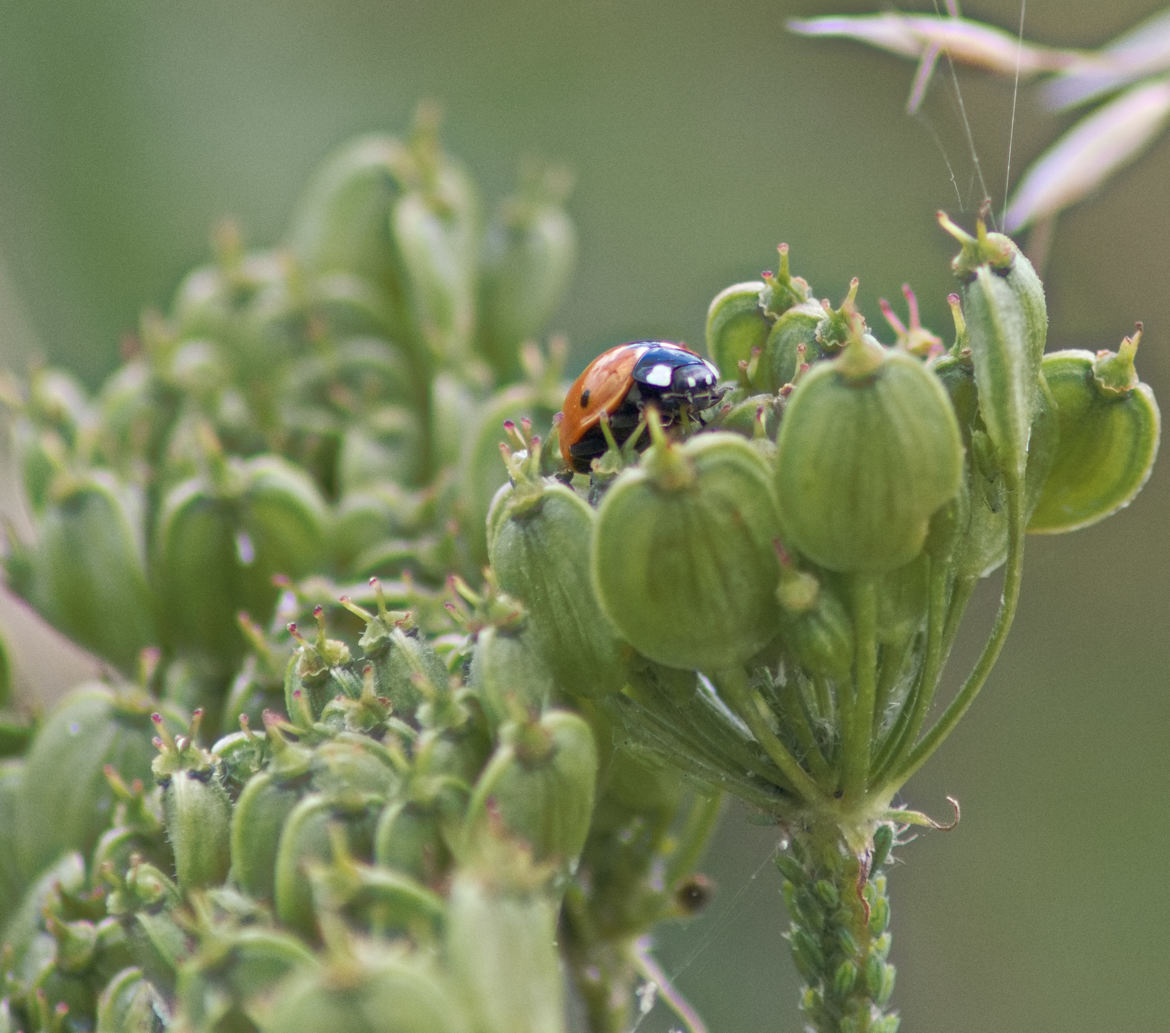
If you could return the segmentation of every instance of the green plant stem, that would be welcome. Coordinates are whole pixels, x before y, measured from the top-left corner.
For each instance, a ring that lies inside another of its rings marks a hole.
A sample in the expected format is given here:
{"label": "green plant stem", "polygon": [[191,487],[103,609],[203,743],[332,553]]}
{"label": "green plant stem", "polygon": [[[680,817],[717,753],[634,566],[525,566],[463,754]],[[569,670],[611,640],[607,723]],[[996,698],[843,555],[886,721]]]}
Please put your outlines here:
{"label": "green plant stem", "polygon": [[874,576],[856,575],[853,588],[853,616],[855,635],[854,695],[852,699],[846,699],[842,707],[843,741],[840,790],[845,801],[857,800],[864,792],[869,777],[876,703],[877,659],[876,626],[877,622],[877,585]]}
{"label": "green plant stem", "polygon": [[876,784],[881,784],[892,768],[896,766],[917,739],[933,701],[944,663],[946,650],[944,643],[947,615],[947,592],[949,579],[946,565],[933,562],[930,574],[926,644],[924,661],[912,691],[894,727],[883,744],[875,761],[873,780]]}
{"label": "green plant stem", "polygon": [[847,849],[834,825],[827,823],[802,829],[791,838],[787,851],[776,859],[783,878],[783,894],[791,922],[788,938],[797,969],[804,982],[800,1000],[810,1030],[821,1033],[895,1033],[899,1018],[887,1010],[894,983],[894,968],[886,961],[890,946],[888,901],[885,876],[879,871],[868,871],[867,856]]}
{"label": "green plant stem", "polygon": [[757,705],[757,695],[751,689],[744,669],[736,667],[722,670],[712,678],[726,703],[743,721],[766,753],[800,797],[807,803],[826,802],[826,795],[767,724]]}
{"label": "green plant stem", "polygon": [[976,698],[1001,652],[1014,618],[1018,603],[1022,577],[1025,523],[1024,497],[1018,482],[1009,488],[1008,525],[1009,544],[1000,606],[991,633],[969,676],[937,722],[923,738],[919,740],[886,783],[886,787],[891,794],[907,781],[948,736]]}

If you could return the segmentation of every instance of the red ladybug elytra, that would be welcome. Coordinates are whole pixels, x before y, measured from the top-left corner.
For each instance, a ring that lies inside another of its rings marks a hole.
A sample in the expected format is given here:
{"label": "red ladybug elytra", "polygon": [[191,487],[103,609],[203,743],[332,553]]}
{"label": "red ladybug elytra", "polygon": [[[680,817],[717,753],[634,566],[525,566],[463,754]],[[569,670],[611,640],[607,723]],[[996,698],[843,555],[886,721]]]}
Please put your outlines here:
{"label": "red ladybug elytra", "polygon": [[653,402],[667,426],[678,421],[684,411],[698,413],[716,404],[724,392],[718,386],[719,372],[713,364],[681,345],[658,341],[637,341],[613,347],[594,359],[571,386],[565,398],[559,430],[560,449],[566,465],[577,471],[588,472],[593,459],[605,453],[607,446],[600,423],[602,414],[607,414],[612,435],[619,445],[626,441],[636,428],[645,404]]}

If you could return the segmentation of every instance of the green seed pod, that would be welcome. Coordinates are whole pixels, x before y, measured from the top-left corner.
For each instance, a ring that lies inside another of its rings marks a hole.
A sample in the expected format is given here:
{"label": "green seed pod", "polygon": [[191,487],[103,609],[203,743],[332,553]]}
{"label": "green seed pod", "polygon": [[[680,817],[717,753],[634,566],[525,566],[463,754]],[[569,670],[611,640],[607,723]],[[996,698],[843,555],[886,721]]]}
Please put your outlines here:
{"label": "green seed pod", "polygon": [[231,460],[210,480],[199,476],[176,485],[163,497],[152,550],[153,575],[160,601],[161,629],[165,645],[176,651],[201,655],[211,670],[233,671],[246,646],[236,615],[243,609],[259,622],[267,621],[278,592],[271,579],[278,573],[294,578],[317,570],[326,553],[328,514],[326,504],[310,478],[299,468],[277,456],[263,455],[244,460]]}
{"label": "green seed pod", "polygon": [[464,1033],[471,1028],[449,987],[423,958],[384,950],[372,956],[343,956],[330,960],[315,970],[297,971],[272,997],[259,1025],[259,1033],[321,1033],[330,1029],[347,1033]]}
{"label": "green seed pod", "polygon": [[[1002,468],[980,414],[973,366],[968,352],[943,356],[930,365],[950,396],[956,412],[966,454],[966,484],[963,524],[951,562],[957,575],[985,577],[1005,563],[1008,549],[1006,490]],[[1029,436],[1025,480],[1025,514],[1031,514],[1040,500],[1040,493],[1057,454],[1060,430],[1051,391],[1040,377]]]}
{"label": "green seed pod", "polygon": [[958,493],[963,470],[962,445],[952,405],[937,379],[910,354],[886,349],[857,333],[839,358],[816,364],[794,389],[783,417],[777,445],[776,484],[785,544],[827,569],[846,573],[890,571],[911,561],[923,548],[932,514]]}
{"label": "green seed pod", "polygon": [[144,976],[140,967],[132,966],[121,970],[112,977],[101,992],[97,1000],[95,1033],[161,1033],[171,1018],[169,1003]]}
{"label": "green seed pod", "polygon": [[550,711],[537,720],[509,727],[474,787],[466,815],[465,849],[477,850],[485,837],[499,836],[500,832],[527,844],[536,863],[555,861],[565,873],[573,869],[586,839],[593,810],[599,759],[590,726],[580,717],[565,711]]}
{"label": "green seed pod", "polygon": [[399,299],[403,291],[401,263],[390,233],[390,212],[414,171],[408,146],[395,138],[372,134],[350,142],[330,158],[307,188],[294,214],[287,239],[290,250],[307,270],[321,274],[341,270],[358,274],[385,291],[393,299]]}
{"label": "green seed pod", "polygon": [[479,313],[476,345],[481,355],[488,360],[502,381],[515,380],[520,371],[520,345],[541,331],[562,300],[576,260],[576,236],[573,223],[562,206],[568,187],[568,176],[556,169],[529,176],[516,196],[502,204],[486,228],[480,259]]}
{"label": "green seed pod", "polygon": [[244,927],[223,932],[216,931],[207,937],[201,950],[179,970],[175,993],[176,1029],[213,1030],[253,1029],[267,1012],[268,1003],[280,981],[288,977],[296,979],[316,965],[313,953],[301,940],[287,933],[261,927]]}
{"label": "green seed pod", "polygon": [[404,800],[393,800],[387,803],[380,815],[375,831],[374,858],[376,864],[414,878],[423,885],[435,887],[445,884],[453,858],[448,842],[448,831],[453,828],[457,816],[461,818],[464,805],[461,797],[453,793],[446,797],[427,803]]}
{"label": "green seed pod", "polygon": [[783,564],[777,593],[780,604],[779,624],[782,648],[797,664],[814,677],[825,677],[844,684],[851,684],[854,652],[854,631],[849,612],[832,585],[807,572],[798,571],[789,564]]}
{"label": "green seed pod", "polygon": [[339,798],[320,793],[311,793],[300,800],[288,815],[280,835],[275,867],[274,896],[277,917],[298,934],[309,939],[317,938],[317,922],[310,882],[306,873],[308,865],[314,862],[329,862],[333,860],[333,847],[329,831],[331,826],[342,828],[350,854],[360,859],[369,859],[372,855],[373,828],[380,801],[371,801],[357,794]]}
{"label": "green seed pod", "polygon": [[817,302],[807,301],[786,310],[772,326],[762,350],[757,378],[752,383],[757,390],[773,394],[794,381],[802,364],[810,364],[825,356],[818,341],[818,332],[826,316],[825,308]]}
{"label": "green seed pod", "polygon": [[180,889],[184,892],[221,883],[227,874],[230,863],[229,837],[231,818],[231,804],[213,768],[203,771],[184,769],[161,780],[166,830],[175,858],[176,878]]}
{"label": "green seed pod", "polygon": [[[38,732],[25,759],[23,777],[16,808],[17,819],[9,848],[18,856],[25,879],[30,879],[64,850],[80,849],[88,854],[110,821],[116,795],[105,773],[107,766],[117,772],[126,783],[138,779],[149,781],[155,750],[150,741],[155,728],[150,716],[158,707],[158,702],[135,692],[115,689],[100,683],[87,683],[72,690],[50,714]],[[187,725],[169,709],[164,712],[172,728]]]}
{"label": "green seed pod", "polygon": [[640,654],[669,667],[714,671],[742,663],[758,652],[774,636],[779,615],[776,591],[779,577],[774,543],[780,528],[767,465],[750,444],[734,434],[715,432],[694,436],[681,445],[657,441],[640,466],[625,470],[609,489],[599,509],[594,537],[594,580],[601,605],[616,628]]}
{"label": "green seed pod", "polygon": [[39,523],[37,545],[29,550],[27,583],[15,585],[48,621],[86,647],[122,669],[132,668],[141,649],[156,642],[153,601],[144,569],[141,501],[129,486],[120,484],[103,471],[94,471],[81,478],[56,482]]}
{"label": "green seed pod", "polygon": [[754,351],[763,349],[773,322],[765,313],[760,300],[761,291],[766,287],[763,281],[748,281],[729,286],[718,293],[709,305],[706,323],[706,351],[716,366],[729,374],[737,368],[740,362],[749,363]]}
{"label": "green seed pod", "polygon": [[986,232],[981,219],[974,239],[940,214],[940,224],[961,243],[961,252],[951,264],[962,281],[962,310],[978,388],[980,410],[986,430],[1002,464],[1014,483],[1022,483],[1026,467],[1029,433],[1033,417],[1039,371],[1047,334],[1047,313],[1042,284],[1030,263],[1007,236]]}
{"label": "green seed pod", "polygon": [[1149,385],[1139,382],[1132,362],[1140,336],[1140,332],[1124,341],[1119,353],[1062,350],[1045,356],[1041,371],[1052,393],[1059,430],[1059,442],[1053,464],[1027,526],[1032,533],[1060,533],[1092,525],[1128,505],[1144,485],[1153,468],[1160,437],[1160,412]]}
{"label": "green seed pod", "polygon": [[557,900],[542,888],[534,875],[524,885],[524,855],[502,859],[490,874],[460,869],[452,883],[448,908],[447,950],[454,979],[470,1014],[475,1016],[477,1033],[562,1033],[566,1029],[564,993],[557,949]]}
{"label": "green seed pod", "polygon": [[235,881],[245,892],[261,901],[272,902],[275,892],[275,867],[280,835],[288,816],[307,790],[308,772],[311,754],[303,747],[289,743],[273,730],[268,736],[273,742],[274,756],[268,767],[258,772],[245,784],[233,810],[230,837],[232,875]]}
{"label": "green seed pod", "polygon": [[468,674],[468,684],[475,692],[490,720],[497,727],[516,715],[518,711],[539,714],[547,704],[555,689],[553,677],[536,644],[534,633],[529,629],[526,618],[511,627],[487,626],[477,633]]}
{"label": "green seed pod", "polygon": [[463,173],[447,163],[440,168],[430,188],[409,191],[396,200],[391,213],[391,233],[403,266],[408,309],[420,344],[443,366],[454,366],[468,359],[476,317],[478,212],[473,188]]}
{"label": "green seed pod", "polygon": [[459,490],[453,506],[458,525],[460,541],[467,553],[465,570],[479,570],[489,562],[486,519],[494,497],[508,478],[508,471],[500,459],[500,443],[507,441],[506,422],[519,426],[526,419],[532,427],[548,427],[561,404],[561,389],[551,391],[529,384],[520,384],[496,393],[481,406],[470,420],[462,413],[464,431],[459,450],[460,460],[455,482]]}
{"label": "green seed pod", "polygon": [[491,563],[501,589],[521,600],[527,609],[534,640],[560,691],[583,698],[596,698],[619,690],[624,680],[624,648],[600,607],[589,581],[595,511],[569,488],[560,483],[535,477],[510,485],[495,501],[489,523],[495,531],[488,545]]}

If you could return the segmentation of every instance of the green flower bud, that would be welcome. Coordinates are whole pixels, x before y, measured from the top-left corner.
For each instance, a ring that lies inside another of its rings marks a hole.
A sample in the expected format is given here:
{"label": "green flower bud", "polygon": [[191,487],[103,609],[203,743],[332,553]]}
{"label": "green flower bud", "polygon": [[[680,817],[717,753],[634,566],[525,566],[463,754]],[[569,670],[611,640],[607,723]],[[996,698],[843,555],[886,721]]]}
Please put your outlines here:
{"label": "green flower bud", "polygon": [[503,833],[528,845],[535,862],[555,861],[565,872],[573,870],[586,838],[593,810],[599,758],[589,724],[573,713],[552,710],[539,719],[512,725],[504,731],[503,741],[488,762],[474,788],[466,816],[466,842],[474,850],[485,837]]}
{"label": "green flower bud", "polygon": [[977,225],[977,237],[971,237],[940,214],[941,226],[961,243],[962,251],[951,264],[962,281],[962,310],[978,388],[980,410],[987,433],[1004,467],[1017,484],[1023,481],[1027,459],[1028,440],[1036,398],[1036,386],[1047,333],[1047,315],[1042,284],[1030,263],[1011,240],[1002,234],[987,234],[981,219]]}
{"label": "green flower bud", "polygon": [[[618,690],[623,682],[624,649],[599,605],[589,583],[595,511],[567,486],[531,473],[504,489],[494,502],[488,525],[495,530],[489,542],[490,561],[501,589],[525,603],[534,640],[560,691],[592,699]],[[528,461],[535,467],[540,459],[531,455]]]}
{"label": "green flower bud", "polygon": [[781,422],[776,459],[776,485],[785,544],[826,569],[842,572],[879,572],[905,565],[923,549],[932,514],[959,492],[964,456],[954,412],[944,390],[919,360],[903,352],[884,349],[873,340],[856,333],[839,358],[816,364],[794,389]]}
{"label": "green flower bud", "polygon": [[742,663],[759,651],[776,633],[778,567],[773,544],[780,528],[767,465],[749,443],[736,435],[715,432],[695,436],[679,446],[659,440],[638,467],[625,470],[609,489],[599,509],[594,537],[594,581],[601,604],[616,628],[639,653],[669,667],[714,671]]}
{"label": "green flower bud", "polygon": [[38,543],[27,551],[27,577],[14,585],[48,621],[86,647],[123,669],[131,669],[141,649],[156,642],[153,601],[144,569],[142,504],[131,486],[120,484],[103,471],[94,471],[80,478],[57,480],[38,525]]}
{"label": "green flower bud", "polygon": [[198,476],[176,485],[164,496],[155,532],[152,572],[159,596],[161,630],[166,647],[203,656],[211,669],[231,671],[244,651],[245,643],[236,617],[241,608],[258,621],[266,621],[278,596],[272,577],[280,573],[294,578],[317,570],[325,555],[328,514],[325,502],[309,477],[299,468],[277,456],[263,455],[244,460],[227,460],[210,479]]}
{"label": "green flower bud", "polygon": [[1033,533],[1058,533],[1092,525],[1129,504],[1145,484],[1153,468],[1160,437],[1160,412],[1149,385],[1139,382],[1132,362],[1141,336],[1139,331],[1123,341],[1119,352],[1058,351],[1045,356],[1041,368],[1054,400],[1060,439],[1053,464],[1027,528]]}
{"label": "green flower bud", "polygon": [[503,203],[486,229],[481,255],[477,349],[503,380],[515,379],[520,370],[520,345],[541,331],[558,306],[569,283],[576,256],[576,236],[573,224],[562,205],[569,186],[569,178],[562,170],[552,169],[529,175],[516,196]]}
{"label": "green flower bud", "polygon": [[[24,878],[30,879],[64,850],[80,849],[88,854],[111,820],[116,794],[105,772],[108,767],[119,773],[124,781],[149,780],[155,750],[150,741],[154,728],[150,714],[158,708],[157,701],[130,691],[117,691],[104,684],[86,683],[66,695],[41,726],[25,759],[13,835],[8,847],[19,859]],[[169,710],[165,713],[172,728],[186,724]]]}
{"label": "green flower bud", "polygon": [[748,281],[729,286],[718,293],[709,305],[706,324],[706,350],[715,365],[729,374],[737,368],[740,362],[749,363],[754,352],[762,349],[773,322],[764,312],[760,299],[765,286],[764,281]]}
{"label": "green flower bud", "polygon": [[479,1033],[562,1033],[566,1029],[564,993],[557,949],[557,901],[542,887],[539,872],[527,872],[523,853],[500,858],[490,871],[460,870],[453,881],[448,907],[447,950],[453,976]]}

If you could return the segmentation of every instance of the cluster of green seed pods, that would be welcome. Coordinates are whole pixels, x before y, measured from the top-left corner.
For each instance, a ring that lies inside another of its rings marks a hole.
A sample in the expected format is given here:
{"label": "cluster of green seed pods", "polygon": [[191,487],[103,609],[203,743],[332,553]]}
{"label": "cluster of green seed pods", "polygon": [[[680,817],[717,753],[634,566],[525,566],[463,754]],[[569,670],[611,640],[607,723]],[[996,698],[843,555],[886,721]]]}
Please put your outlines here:
{"label": "cluster of green seed pods", "polygon": [[[41,369],[4,395],[33,531],[14,538],[4,561],[10,585],[50,622],[122,673],[69,694],[36,730],[19,729],[0,774],[0,827],[16,830],[0,861],[0,920],[5,945],[0,1030],[268,1033],[332,1028],[413,1033],[559,1033],[574,1012],[596,1033],[630,1028],[640,942],[659,920],[690,914],[707,895],[694,870],[727,789],[784,827],[791,844],[780,860],[809,1021],[894,1030],[883,864],[893,839],[892,797],[971,702],[1011,621],[1026,530],[1048,534],[1090,525],[1128,504],[1149,476],[1160,432],[1157,404],[1133,368],[1139,331],[1115,352],[1045,352],[1048,313],[1037,273],[1006,236],[942,223],[959,242],[952,347],[921,325],[912,292],[908,327],[883,303],[893,342],[864,320],[854,280],[840,305],[818,300],[781,247],[779,270],[722,290],[707,309],[707,360],[670,342],[629,342],[598,358],[565,396],[562,347],[531,344],[569,282],[574,247],[561,174],[535,174],[486,221],[468,173],[441,150],[427,114],[409,138],[366,137],[342,149],[310,184],[280,248],[250,253],[230,229],[218,234],[215,261],[184,279],[166,316],[146,318],[129,360],[93,393],[58,371]],[[974,582],[1004,567],[1004,608],[974,674],[937,718],[935,692]]]}

